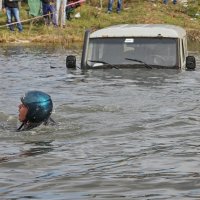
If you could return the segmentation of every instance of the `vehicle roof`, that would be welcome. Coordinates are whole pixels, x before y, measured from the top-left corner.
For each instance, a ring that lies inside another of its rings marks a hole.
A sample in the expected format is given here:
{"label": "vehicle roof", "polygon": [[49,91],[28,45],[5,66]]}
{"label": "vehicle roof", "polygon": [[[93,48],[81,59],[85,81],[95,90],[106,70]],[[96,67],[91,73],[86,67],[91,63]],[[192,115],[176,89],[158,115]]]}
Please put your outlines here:
{"label": "vehicle roof", "polygon": [[186,36],[186,31],[182,28],[178,26],[165,24],[119,24],[121,25],[116,25],[101,29],[91,33],[90,38],[117,37],[158,37],[177,38],[182,38]]}

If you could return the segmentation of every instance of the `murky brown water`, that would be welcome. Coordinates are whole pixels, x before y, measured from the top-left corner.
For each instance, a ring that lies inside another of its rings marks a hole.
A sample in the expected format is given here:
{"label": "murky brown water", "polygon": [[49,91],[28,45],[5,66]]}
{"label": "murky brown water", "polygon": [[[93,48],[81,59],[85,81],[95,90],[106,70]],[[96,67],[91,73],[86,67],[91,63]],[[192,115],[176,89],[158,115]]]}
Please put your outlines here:
{"label": "murky brown water", "polygon": [[[84,74],[79,70],[67,70],[65,66],[65,59],[68,54],[77,54],[80,62],[80,50],[66,50],[62,48],[28,47],[30,46],[19,47],[15,46],[9,47],[0,47],[0,89],[1,93],[0,98],[0,199],[18,200],[33,199],[47,200],[108,199],[145,199],[174,199],[178,200],[189,199],[200,199],[200,193],[199,187],[200,179],[199,159],[200,151],[200,56],[198,49],[193,52],[197,59],[197,71],[191,71],[132,69],[119,70],[115,69],[89,71]],[[27,90],[38,89],[51,94],[54,104],[53,118],[58,122],[58,126],[52,127],[41,127],[25,132],[14,132],[18,124],[17,120],[19,99]]]}

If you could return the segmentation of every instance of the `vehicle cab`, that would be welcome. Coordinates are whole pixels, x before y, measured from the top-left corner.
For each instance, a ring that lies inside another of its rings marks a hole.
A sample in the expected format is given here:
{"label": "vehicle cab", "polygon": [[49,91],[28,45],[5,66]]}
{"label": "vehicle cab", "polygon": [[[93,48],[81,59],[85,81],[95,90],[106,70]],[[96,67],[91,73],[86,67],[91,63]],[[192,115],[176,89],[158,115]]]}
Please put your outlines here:
{"label": "vehicle cab", "polygon": [[[108,27],[92,32],[88,29],[85,33],[81,63],[81,69],[115,68],[139,68],[146,67],[144,68],[183,69],[189,69],[193,70],[196,66],[196,62],[194,56],[188,56],[186,31],[182,28],[174,25],[160,24],[123,24]],[[66,62],[67,67],[72,67],[73,56],[68,56]]]}

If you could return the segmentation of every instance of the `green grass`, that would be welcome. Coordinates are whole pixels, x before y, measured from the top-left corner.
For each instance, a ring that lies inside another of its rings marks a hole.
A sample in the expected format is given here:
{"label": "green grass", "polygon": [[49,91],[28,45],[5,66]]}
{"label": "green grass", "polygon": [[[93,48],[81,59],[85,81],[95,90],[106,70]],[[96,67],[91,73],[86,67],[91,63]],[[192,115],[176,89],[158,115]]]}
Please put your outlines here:
{"label": "green grass", "polygon": [[[78,42],[82,42],[84,35],[85,30],[88,29],[96,30],[104,27],[116,24],[129,23],[137,24],[140,23],[149,23],[156,24],[154,23],[164,24],[162,23],[178,25],[186,29],[188,33],[188,37],[192,40],[200,41],[200,36],[199,32],[200,28],[200,19],[196,18],[192,18],[196,15],[194,13],[198,11],[198,5],[195,4],[195,8],[191,2],[187,8],[180,4],[174,5],[170,2],[166,5],[163,4],[162,1],[158,1],[152,2],[153,1],[132,0],[128,0],[124,3],[123,7],[123,11],[119,14],[114,12],[111,14],[106,14],[106,9],[107,5],[105,0],[101,10],[99,0],[87,0],[87,3],[84,3],[81,7],[77,8],[75,13],[80,11],[81,18],[77,19],[73,18],[71,21],[67,21],[67,25],[65,29],[59,28],[55,28],[52,26],[46,27],[43,22],[43,19],[23,23],[24,31],[18,34],[17,29],[14,33],[10,33],[7,27],[0,27],[0,42],[4,43],[8,42],[21,41],[19,42],[28,41],[38,43],[47,43],[45,44],[55,43],[65,45],[69,45],[75,41]],[[27,13],[27,5],[23,3],[20,12],[20,16],[21,20],[26,20],[30,18]],[[0,26],[5,25],[6,21],[5,14],[0,13]],[[116,6],[116,1],[114,4],[114,9]]]}

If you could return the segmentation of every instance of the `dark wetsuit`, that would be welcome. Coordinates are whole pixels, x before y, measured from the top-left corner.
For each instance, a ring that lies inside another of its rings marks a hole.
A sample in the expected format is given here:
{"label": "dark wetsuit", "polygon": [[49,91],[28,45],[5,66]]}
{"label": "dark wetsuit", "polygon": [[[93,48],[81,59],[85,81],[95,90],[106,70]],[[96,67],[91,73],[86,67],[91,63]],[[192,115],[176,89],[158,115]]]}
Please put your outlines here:
{"label": "dark wetsuit", "polygon": [[25,123],[23,122],[17,130],[18,131],[25,131],[30,130],[43,124],[46,125],[56,125],[56,122],[50,117],[49,119],[43,122],[37,123],[27,123],[29,122]]}

